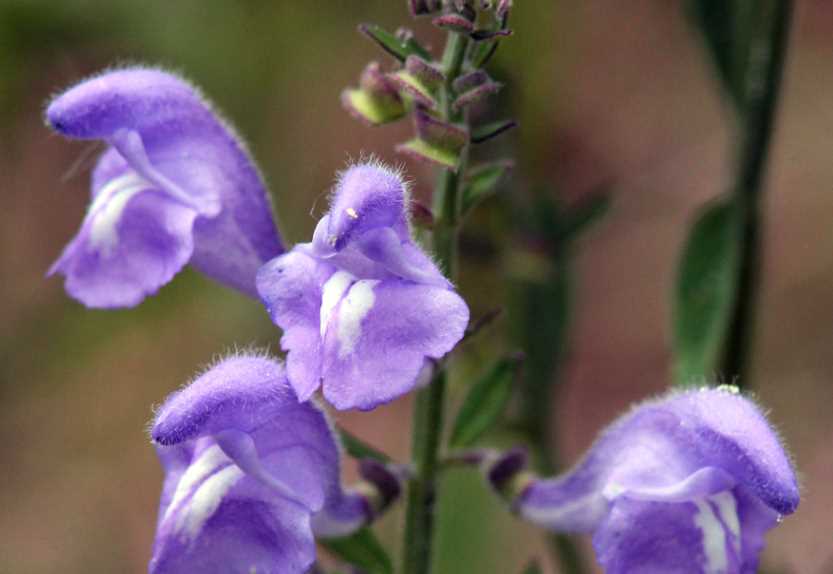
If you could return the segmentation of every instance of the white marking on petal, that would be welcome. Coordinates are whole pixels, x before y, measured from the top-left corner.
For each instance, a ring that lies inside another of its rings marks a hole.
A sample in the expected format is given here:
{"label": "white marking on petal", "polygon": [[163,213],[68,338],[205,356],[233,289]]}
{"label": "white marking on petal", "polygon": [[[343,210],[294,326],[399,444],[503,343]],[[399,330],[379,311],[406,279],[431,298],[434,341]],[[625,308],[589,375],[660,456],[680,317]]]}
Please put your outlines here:
{"label": "white marking on petal", "polygon": [[720,517],[728,529],[732,536],[731,538],[734,549],[737,555],[740,555],[741,548],[740,539],[740,523],[737,511],[737,506],[736,499],[730,491],[724,491],[709,498],[717,506]]}
{"label": "white marking on petal", "polygon": [[342,359],[352,354],[361,336],[361,323],[375,304],[375,295],[372,289],[380,282],[376,280],[359,280],[353,284],[340,306],[338,312],[338,328],[337,335],[339,343],[338,357]]}
{"label": "white marking on petal", "polygon": [[217,470],[220,466],[231,463],[229,458],[218,445],[212,445],[201,453],[198,459],[190,464],[186,471],[180,478],[173,496],[166,510],[163,520],[167,519],[187,497],[197,485]]}
{"label": "white marking on petal", "polygon": [[212,475],[202,483],[182,510],[177,520],[176,530],[181,531],[191,540],[196,538],[205,523],[214,513],[221,503],[225,495],[244,474],[240,468],[233,464]]}
{"label": "white marking on petal", "polygon": [[91,248],[98,251],[105,257],[111,254],[119,240],[117,226],[125,207],[130,199],[138,193],[150,188],[152,184],[133,171],[128,172],[108,182],[98,193],[90,206],[88,212],[91,223],[89,238]]}
{"label": "white marking on petal", "polygon": [[596,523],[608,511],[608,503],[606,499],[595,492],[578,498],[573,498],[566,502],[552,505],[542,504],[532,504],[527,502],[520,507],[520,514],[529,521],[556,529],[563,529],[567,528],[579,530]]}
{"label": "white marking on petal", "polygon": [[345,210],[348,216],[352,218],[353,219],[358,219],[358,214],[357,212],[354,208],[350,207]]}
{"label": "white marking on petal", "polygon": [[705,499],[693,500],[698,510],[694,517],[694,523],[701,531],[703,535],[703,549],[706,559],[705,574],[725,574],[728,566],[728,560],[726,544],[726,534],[724,529],[709,503]]}
{"label": "white marking on petal", "polygon": [[320,333],[322,338],[325,336],[332,312],[335,307],[341,300],[347,290],[356,278],[346,271],[336,271],[324,284],[322,291],[322,301],[320,309]]}

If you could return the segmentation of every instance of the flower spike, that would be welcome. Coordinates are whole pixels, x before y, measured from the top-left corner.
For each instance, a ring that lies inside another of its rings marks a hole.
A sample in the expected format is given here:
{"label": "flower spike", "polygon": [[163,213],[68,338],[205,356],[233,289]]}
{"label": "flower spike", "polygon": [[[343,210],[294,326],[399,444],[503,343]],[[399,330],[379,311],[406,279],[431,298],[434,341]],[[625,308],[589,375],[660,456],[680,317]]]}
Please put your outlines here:
{"label": "flower spike", "polygon": [[793,469],[783,447],[758,407],[729,387],[678,392],[641,404],[607,428],[578,465],[558,478],[539,479],[521,469],[517,457],[507,456],[485,470],[497,490],[511,499],[514,509],[524,518],[552,530],[593,533],[593,543],[598,560],[608,574],[644,571],[719,574],[755,572],[766,531],[775,526],[782,515],[793,513],[799,504],[799,492]]}
{"label": "flower spike", "polygon": [[258,274],[258,290],[274,322],[284,330],[281,345],[287,352],[287,375],[300,400],[306,400],[321,386],[326,399],[339,409],[372,409],[414,389],[424,366],[448,353],[463,336],[469,317],[468,308],[433,262],[413,241],[408,220],[409,204],[401,173],[376,163],[354,165],[341,175],[328,212],[318,223],[311,243],[297,245],[292,251],[269,262]]}
{"label": "flower spike", "polygon": [[108,144],[91,175],[92,201],[80,230],[48,272],[64,274],[68,293],[89,307],[132,307],[170,281],[189,262],[210,277],[249,294],[254,294],[254,276],[261,264],[284,251],[273,221],[267,194],[257,170],[238,137],[191,85],[171,73],[149,68],[128,68],[109,72],[84,81],[55,98],[46,109],[46,123],[67,138],[102,140]]}
{"label": "flower spike", "polygon": [[398,494],[397,476],[383,467],[353,491],[341,489],[339,451],[336,436],[322,411],[312,403],[299,403],[287,381],[282,364],[261,356],[233,356],[222,361],[184,389],[171,395],[159,410],[150,432],[166,473],[162,494],[156,538],[149,570],[153,574],[176,574],[189,572],[226,573],[303,574],[315,558],[314,536],[328,537],[348,535],[368,523],[384,508],[377,501],[384,500],[387,506]]}

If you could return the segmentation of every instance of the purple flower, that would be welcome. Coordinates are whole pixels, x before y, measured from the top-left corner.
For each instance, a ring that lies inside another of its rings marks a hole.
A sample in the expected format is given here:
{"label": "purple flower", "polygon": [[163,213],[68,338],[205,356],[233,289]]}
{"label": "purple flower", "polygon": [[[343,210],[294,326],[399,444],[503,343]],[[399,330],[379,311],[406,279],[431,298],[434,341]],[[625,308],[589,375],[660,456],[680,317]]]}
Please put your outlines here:
{"label": "purple flower", "polygon": [[321,410],[311,402],[299,403],[287,381],[282,364],[261,356],[237,356],[225,359],[183,389],[171,395],[157,413],[150,432],[165,471],[156,538],[149,570],[152,574],[179,573],[302,574],[315,558],[314,536],[338,536],[347,534],[368,522],[376,509],[367,495],[344,491],[340,483],[339,448],[332,429]]}
{"label": "purple flower", "polygon": [[553,530],[592,532],[597,559],[608,574],[626,573],[755,573],[765,532],[777,524],[781,516],[795,512],[799,502],[798,486],[791,464],[777,436],[757,406],[728,387],[671,393],[660,399],[641,404],[607,428],[578,465],[558,478],[529,481],[515,501],[517,511],[525,518]]}
{"label": "purple flower", "polygon": [[371,409],[412,390],[428,360],[442,358],[462,337],[469,318],[469,309],[431,259],[412,240],[407,217],[409,201],[401,174],[376,163],[355,165],[341,174],[329,211],[318,223],[311,243],[298,245],[289,253],[272,260],[258,272],[257,287],[275,323],[283,329],[282,346],[287,352],[287,375],[301,402],[308,399],[322,385],[324,395],[337,409]]}
{"label": "purple flower", "polygon": [[173,74],[153,69],[130,68],[108,72],[84,81],[55,98],[46,109],[46,122],[61,134],[74,139],[103,140],[108,145],[92,173],[92,201],[80,230],[48,272],[65,274],[68,293],[89,307],[127,307],[137,305],[146,295],[154,293],[189,262],[210,277],[252,295],[256,294],[254,283],[256,271],[266,261],[284,251],[272,218],[268,198],[259,175],[239,138],[192,86]]}

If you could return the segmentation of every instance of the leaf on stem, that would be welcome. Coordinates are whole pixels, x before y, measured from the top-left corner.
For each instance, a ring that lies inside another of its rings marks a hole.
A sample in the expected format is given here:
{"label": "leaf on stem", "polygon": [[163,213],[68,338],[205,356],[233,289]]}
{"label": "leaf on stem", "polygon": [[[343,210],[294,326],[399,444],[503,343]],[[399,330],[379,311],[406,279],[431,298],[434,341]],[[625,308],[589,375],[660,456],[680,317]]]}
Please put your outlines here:
{"label": "leaf on stem", "polygon": [[451,435],[450,446],[457,449],[470,447],[487,431],[491,428],[501,415],[509,401],[515,380],[515,376],[521,363],[521,356],[511,356],[500,360],[480,379],[474,383],[464,401],[457,415]]}
{"label": "leaf on stem", "polygon": [[427,60],[433,59],[430,52],[419,44],[413,37],[401,38],[385,30],[379,26],[374,24],[361,24],[358,30],[375,42],[386,52],[393,57],[401,62],[405,62],[408,56],[415,55]]}
{"label": "leaf on stem", "polygon": [[716,72],[723,87],[734,103],[741,109],[744,101],[743,90],[743,79],[746,57],[747,43],[741,36],[742,30],[740,26],[747,18],[742,18],[740,3],[734,0],[689,0],[688,11],[691,19],[701,33],[714,65]]}
{"label": "leaf on stem", "polygon": [[391,559],[371,529],[363,528],[351,536],[340,538],[322,539],[318,542],[336,557],[360,569],[368,574],[393,574],[393,567]]}
{"label": "leaf on stem", "polygon": [[392,461],[390,457],[380,450],[374,447],[345,429],[339,426],[337,429],[341,439],[342,444],[346,452],[352,457],[356,459],[363,459],[367,458],[387,463]]}
{"label": "leaf on stem", "polygon": [[684,250],[678,275],[674,305],[673,327],[675,358],[674,380],[676,386],[693,386],[702,384],[715,374],[735,303],[736,284],[740,259],[741,221],[737,206],[728,198],[723,198],[705,208],[694,225]]}
{"label": "leaf on stem", "polygon": [[499,184],[513,167],[512,161],[504,161],[484,165],[474,169],[469,173],[462,192],[462,207],[461,211],[464,216],[483,200],[495,194],[499,188]]}
{"label": "leaf on stem", "polygon": [[478,144],[483,143],[492,139],[504,132],[516,127],[518,123],[514,120],[501,120],[487,124],[474,129],[471,135],[471,142],[474,144]]}

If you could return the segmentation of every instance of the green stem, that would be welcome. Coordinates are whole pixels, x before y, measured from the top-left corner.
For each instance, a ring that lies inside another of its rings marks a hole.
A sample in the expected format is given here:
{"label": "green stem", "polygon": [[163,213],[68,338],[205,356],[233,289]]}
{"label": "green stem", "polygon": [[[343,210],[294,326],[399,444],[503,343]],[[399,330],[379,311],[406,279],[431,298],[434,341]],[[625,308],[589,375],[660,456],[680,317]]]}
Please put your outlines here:
{"label": "green stem", "polygon": [[[556,263],[545,282],[526,285],[523,290],[521,303],[524,307],[523,320],[523,344],[526,355],[522,410],[524,422],[538,472],[547,477],[562,470],[556,446],[551,439],[550,421],[553,410],[558,402],[560,376],[568,344],[568,332],[571,321],[570,313],[571,293],[571,255],[567,240],[554,240],[548,257]],[[587,571],[580,550],[569,535],[558,533],[547,534],[547,540],[553,560],[559,565],[559,571],[565,574],[581,574]]]}
{"label": "green stem", "polygon": [[[439,370],[431,384],[417,393],[414,406],[412,428],[412,457],[415,474],[409,485],[407,500],[403,564],[403,574],[428,574],[431,569],[434,522],[440,445],[443,433],[444,403],[448,365],[443,365]],[[434,195],[434,209],[436,216],[433,238],[433,250],[444,273],[451,281],[455,280],[460,210],[460,179],[458,174],[465,171],[466,155],[464,151],[457,171],[443,170]],[[452,112],[450,85],[461,72],[469,39],[455,33],[450,32],[443,56],[443,65],[447,80],[442,93],[441,113],[444,120],[459,121],[463,116],[458,117]]]}
{"label": "green stem", "polygon": [[726,381],[739,385],[746,381],[755,322],[755,312],[760,286],[762,219],[761,214],[762,192],[768,153],[772,136],[788,40],[792,9],[792,0],[773,0],[758,3],[757,26],[750,42],[745,77],[745,100],[742,112],[742,124],[743,132],[734,198],[739,208],[741,231],[741,259],[739,267],[736,297],[720,371]]}

